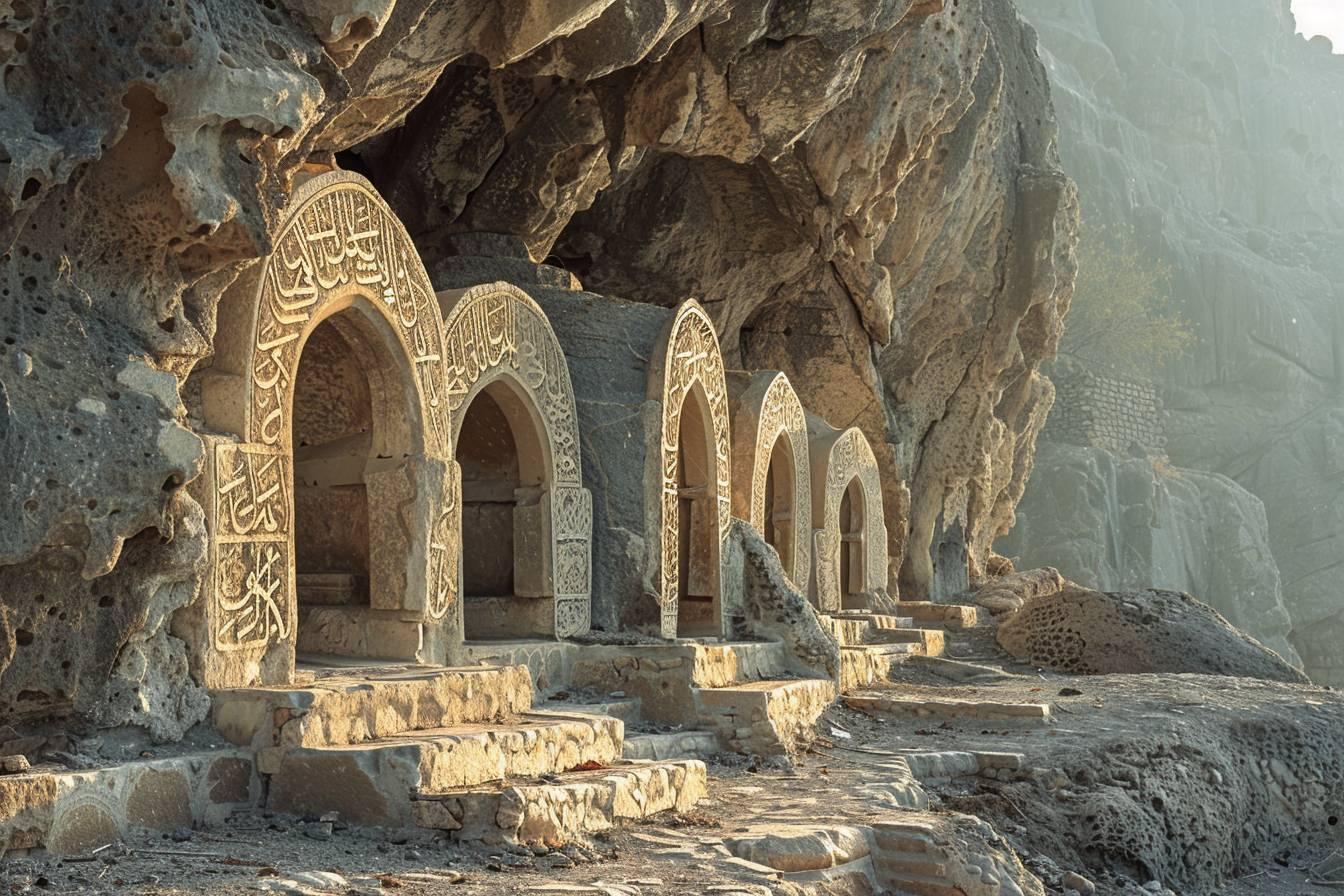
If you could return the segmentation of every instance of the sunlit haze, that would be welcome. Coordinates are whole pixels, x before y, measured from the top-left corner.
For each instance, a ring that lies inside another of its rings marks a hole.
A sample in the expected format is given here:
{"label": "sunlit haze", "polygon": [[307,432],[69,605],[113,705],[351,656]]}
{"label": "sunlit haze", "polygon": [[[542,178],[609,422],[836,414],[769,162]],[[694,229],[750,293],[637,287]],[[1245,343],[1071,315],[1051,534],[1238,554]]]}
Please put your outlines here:
{"label": "sunlit haze", "polygon": [[1344,0],[1293,0],[1292,8],[1297,20],[1298,31],[1308,37],[1323,35],[1329,37],[1335,45],[1336,52],[1344,52]]}

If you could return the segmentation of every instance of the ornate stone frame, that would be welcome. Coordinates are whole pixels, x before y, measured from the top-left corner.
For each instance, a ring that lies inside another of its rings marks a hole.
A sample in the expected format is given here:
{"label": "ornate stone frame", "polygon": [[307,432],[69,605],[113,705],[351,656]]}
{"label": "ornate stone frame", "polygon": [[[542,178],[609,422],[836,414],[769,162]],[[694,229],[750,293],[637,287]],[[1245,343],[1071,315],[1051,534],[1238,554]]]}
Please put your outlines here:
{"label": "ornate stone frame", "polygon": [[[549,556],[544,563],[553,589],[556,637],[563,638],[585,633],[590,629],[592,502],[590,493],[582,487],[578,416],[568,365],[546,315],[533,299],[511,284],[501,282],[439,293],[444,331],[445,402],[450,420],[450,443],[455,451],[462,423],[473,397],[494,383],[506,383],[523,402],[542,446],[547,489],[542,501],[549,505]],[[461,509],[458,504],[450,535],[461,544]],[[455,494],[461,495],[461,469],[455,465]]]}
{"label": "ornate stone frame", "polygon": [[204,662],[206,686],[222,687],[286,681],[292,676],[297,617],[294,572],[294,460],[291,416],[297,365],[307,337],[322,321],[344,310],[358,311],[367,331],[403,373],[413,418],[409,422],[414,499],[401,511],[409,533],[407,577],[402,609],[428,624],[444,621],[457,598],[457,575],[450,522],[457,512],[443,359],[443,330],[437,300],[414,246],[402,225],[368,182],[352,173],[334,171],[311,177],[298,187],[276,229],[272,252],[235,284],[220,304],[215,361],[203,377],[201,398],[206,424],[223,435],[205,437],[211,455],[200,490],[210,538],[210,570],[203,590],[204,622],[196,640]]}
{"label": "ornate stone frame", "polygon": [[[662,636],[669,639],[677,637],[679,576],[679,488],[678,473],[679,430],[682,407],[688,396],[697,388],[702,392],[712,430],[714,495],[708,505],[713,518],[709,524],[718,532],[711,564],[717,568],[717,597],[721,616],[724,612],[723,589],[726,578],[726,544],[731,523],[731,477],[730,426],[724,366],[715,328],[701,304],[689,299],[678,308],[651,363],[648,397],[661,403],[661,436],[659,450],[649,456],[658,466],[648,472],[652,481],[660,484],[660,527],[656,539],[658,554],[655,561]],[[719,621],[721,631],[727,626],[722,617]]]}
{"label": "ornate stone frame", "polygon": [[766,492],[774,448],[781,436],[787,437],[793,460],[793,563],[784,572],[800,590],[807,590],[811,568],[812,510],[812,490],[806,413],[787,376],[779,371],[762,371],[755,374],[735,401],[733,419],[734,513],[763,534],[766,530]]}
{"label": "ornate stone frame", "polygon": [[843,608],[843,596],[840,592],[840,551],[842,543],[839,518],[842,500],[851,483],[858,480],[864,499],[864,515],[861,539],[863,554],[864,591],[885,589],[887,582],[888,543],[883,507],[880,472],[871,446],[863,432],[855,426],[839,432],[814,418],[809,423],[813,492],[813,560],[812,597],[821,613],[835,613]]}

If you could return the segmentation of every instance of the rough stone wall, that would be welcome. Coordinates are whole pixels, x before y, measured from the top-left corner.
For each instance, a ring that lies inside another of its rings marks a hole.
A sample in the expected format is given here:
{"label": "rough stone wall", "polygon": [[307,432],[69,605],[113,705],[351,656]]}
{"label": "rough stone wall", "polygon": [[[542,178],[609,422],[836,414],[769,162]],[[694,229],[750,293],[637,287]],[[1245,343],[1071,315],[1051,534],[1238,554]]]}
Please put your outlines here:
{"label": "rough stone wall", "polygon": [[597,292],[666,304],[694,294],[714,313],[732,367],[785,369],[813,412],[865,430],[886,472],[894,574],[904,556],[911,591],[930,583],[935,529],[961,521],[976,569],[1018,499],[1051,390],[1037,368],[1053,351],[1070,291],[1075,207],[1071,183],[1059,172],[1045,74],[1009,0],[785,2],[778,0],[267,0],[68,2],[64,0],[0,0],[0,470],[0,719],[78,715],[107,726],[159,717],[166,738],[200,718],[200,700],[155,701],[182,688],[181,646],[171,635],[171,612],[196,598],[204,539],[198,506],[182,487],[201,471],[197,374],[209,368],[220,292],[268,248],[268,233],[300,166],[335,162],[368,173],[405,219],[431,269],[448,256],[514,255],[563,262]]}
{"label": "rough stone wall", "polygon": [[[1292,623],[1289,638],[1317,683],[1344,684],[1344,606],[1337,580],[1344,549],[1344,502],[1339,501],[1341,461],[1336,447],[1344,436],[1340,311],[1344,304],[1344,179],[1344,57],[1332,55],[1327,40],[1297,37],[1288,4],[1282,0],[1139,0],[1121,5],[1104,0],[1020,0],[1023,15],[1038,29],[1060,119],[1060,147],[1066,170],[1077,179],[1091,221],[1132,227],[1140,249],[1172,268],[1172,293],[1195,326],[1198,343],[1185,359],[1161,372],[1159,383],[1168,413],[1169,454],[1175,466],[1226,475],[1263,503],[1269,541]],[[1262,587],[1232,595],[1194,592],[1220,608],[1269,598]],[[1227,546],[1217,554],[1191,557],[1192,566],[1240,561]],[[1232,532],[1256,527],[1254,512],[1240,522],[1224,517]]]}
{"label": "rough stone wall", "polygon": [[1050,372],[1056,391],[1056,399],[1042,435],[1043,439],[1067,444],[1099,448],[1119,454],[1135,451],[1156,455],[1164,453],[1166,441],[1162,402],[1152,384],[1120,378],[1097,375],[1078,365],[1055,365]]}

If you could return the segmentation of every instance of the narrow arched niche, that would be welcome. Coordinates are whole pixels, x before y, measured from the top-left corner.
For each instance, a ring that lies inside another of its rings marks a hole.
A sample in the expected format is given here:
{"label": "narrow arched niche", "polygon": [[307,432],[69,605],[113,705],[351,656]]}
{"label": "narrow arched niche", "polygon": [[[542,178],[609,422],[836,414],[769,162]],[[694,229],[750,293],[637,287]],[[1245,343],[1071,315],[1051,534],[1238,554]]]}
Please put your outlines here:
{"label": "narrow arched niche", "polygon": [[552,483],[546,434],[537,410],[523,391],[504,377],[490,382],[470,400],[463,415],[455,453],[462,475],[462,578],[464,637],[468,640],[547,638],[555,635],[554,587],[548,570],[552,520],[544,501]]}
{"label": "narrow arched niche", "polygon": [[765,505],[763,538],[777,551],[783,568],[791,573],[795,567],[795,528],[797,524],[798,509],[795,505],[796,487],[796,463],[789,433],[781,432],[771,448],[764,498]]}
{"label": "narrow arched niche", "polygon": [[839,526],[840,542],[838,559],[841,609],[869,610],[865,597],[866,569],[865,537],[866,525],[866,507],[862,484],[857,476],[850,480],[841,499],[839,510]]}
{"label": "narrow arched niche", "polygon": [[679,412],[677,452],[678,512],[677,519],[678,557],[677,634],[682,637],[717,636],[722,633],[720,598],[720,545],[718,531],[716,484],[719,476],[708,399],[701,384],[696,383],[687,392]]}

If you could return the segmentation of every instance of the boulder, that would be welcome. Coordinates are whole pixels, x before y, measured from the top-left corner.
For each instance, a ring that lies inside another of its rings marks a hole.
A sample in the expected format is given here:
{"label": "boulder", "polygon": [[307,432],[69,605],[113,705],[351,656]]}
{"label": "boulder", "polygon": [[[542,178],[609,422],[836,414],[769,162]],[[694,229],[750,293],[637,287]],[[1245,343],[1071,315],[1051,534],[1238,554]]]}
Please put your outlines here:
{"label": "boulder", "polygon": [[1292,683],[1306,683],[1307,678],[1275,653],[1230,625],[1215,609],[1184,593],[1152,590],[1111,594],[1072,586],[1055,593],[1035,596],[1000,624],[997,634],[999,645],[1016,658],[1038,666],[1078,674],[1196,673],[1256,678]]}

